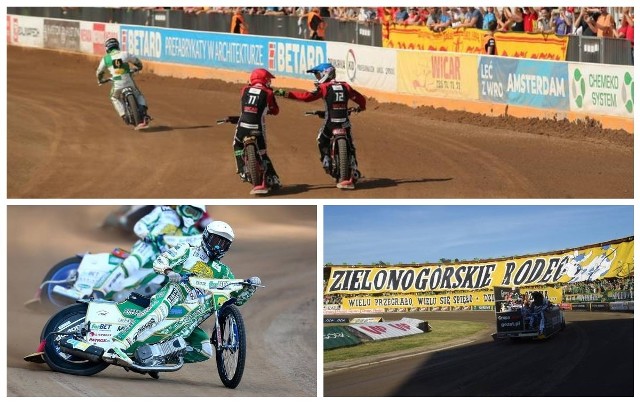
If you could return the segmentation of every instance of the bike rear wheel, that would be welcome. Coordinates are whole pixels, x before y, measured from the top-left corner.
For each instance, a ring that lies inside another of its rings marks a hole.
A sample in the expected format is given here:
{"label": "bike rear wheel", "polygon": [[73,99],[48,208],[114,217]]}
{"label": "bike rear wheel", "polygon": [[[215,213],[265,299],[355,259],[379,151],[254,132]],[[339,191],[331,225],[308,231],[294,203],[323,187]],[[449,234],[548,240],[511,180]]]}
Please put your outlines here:
{"label": "bike rear wheel", "polygon": [[220,331],[222,338],[222,346],[216,346],[216,360],[218,373],[224,385],[229,388],[236,388],[239,384],[244,371],[246,354],[246,334],[243,319],[237,307],[233,305],[229,305],[219,315]]}
{"label": "bike rear wheel", "polygon": [[246,163],[250,178],[252,186],[257,186],[262,185],[263,179],[262,170],[260,169],[259,162],[257,156],[257,149],[255,144],[246,144],[245,149]]}
{"label": "bike rear wheel", "polygon": [[130,118],[131,120],[134,124],[134,126],[137,126],[142,122],[140,114],[138,105],[134,94],[131,93],[126,95],[126,101],[129,107]]}
{"label": "bike rear wheel", "polygon": [[50,269],[44,278],[43,283],[48,282],[42,289],[40,295],[41,304],[47,310],[54,311],[72,304],[76,301],[72,299],[53,292],[53,288],[58,285],[68,288],[73,288],[76,277],[78,268],[82,260],[80,256],[74,256],[60,262]]}
{"label": "bike rear wheel", "polygon": [[339,156],[338,163],[339,177],[338,181],[340,182],[345,181],[350,179],[350,162],[348,146],[346,138],[340,138],[337,140],[338,156]]}
{"label": "bike rear wheel", "polygon": [[[110,365],[103,362],[94,362],[73,356],[60,350],[59,341],[69,337],[69,333],[80,335],[81,329],[84,325],[87,308],[87,304],[74,304],[60,311],[51,318],[44,327],[41,335],[41,339],[46,338],[44,359],[51,369],[55,371],[74,375],[89,376],[100,372]],[[56,332],[67,333],[65,334],[50,334]]]}

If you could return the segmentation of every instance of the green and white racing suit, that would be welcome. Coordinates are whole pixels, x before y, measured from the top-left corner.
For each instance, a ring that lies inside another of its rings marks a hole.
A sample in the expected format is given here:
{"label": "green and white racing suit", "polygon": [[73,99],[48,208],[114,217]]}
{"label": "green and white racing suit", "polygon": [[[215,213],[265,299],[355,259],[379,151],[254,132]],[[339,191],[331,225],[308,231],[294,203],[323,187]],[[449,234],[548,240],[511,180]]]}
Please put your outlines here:
{"label": "green and white racing suit", "polygon": [[107,69],[113,80],[113,85],[110,93],[110,97],[114,107],[121,118],[125,113],[124,106],[118,96],[121,90],[127,87],[132,87],[138,104],[146,110],[147,104],[143,95],[136,85],[131,75],[130,62],[140,70],[143,66],[139,58],[129,53],[115,49],[103,56],[96,71],[96,76],[99,82]]}
{"label": "green and white racing suit", "polygon": [[[199,234],[200,232],[195,225],[198,219],[182,220],[179,214],[169,206],[157,206],[152,211],[137,222],[133,229],[135,233],[140,239],[133,246],[130,254],[120,265],[115,268],[94,287],[106,299],[112,299],[115,293],[123,289],[122,282],[135,274],[161,252],[162,244],[154,241],[161,235],[171,235],[178,236],[182,235],[186,237]],[[145,283],[155,277],[155,273],[151,273],[136,284]]]}
{"label": "green and white racing suit", "polygon": [[[183,282],[178,283],[168,282],[160,291],[151,298],[151,303],[142,316],[138,318],[126,329],[115,336],[113,345],[124,351],[134,343],[140,335],[147,337],[147,332],[154,333],[155,327],[167,317],[172,307],[192,298],[197,299],[198,292],[190,284]],[[233,279],[234,276],[229,267],[219,261],[211,260],[200,246],[193,246],[183,243],[162,253],[154,262],[154,271],[164,274],[169,271],[173,271],[179,274],[192,274],[199,277],[222,279]],[[213,351],[207,334],[203,329],[194,327],[194,331],[185,339],[189,347],[189,361],[202,361],[211,358]],[[241,305],[248,301],[255,291],[255,287],[248,286],[234,295],[237,299],[236,305]]]}

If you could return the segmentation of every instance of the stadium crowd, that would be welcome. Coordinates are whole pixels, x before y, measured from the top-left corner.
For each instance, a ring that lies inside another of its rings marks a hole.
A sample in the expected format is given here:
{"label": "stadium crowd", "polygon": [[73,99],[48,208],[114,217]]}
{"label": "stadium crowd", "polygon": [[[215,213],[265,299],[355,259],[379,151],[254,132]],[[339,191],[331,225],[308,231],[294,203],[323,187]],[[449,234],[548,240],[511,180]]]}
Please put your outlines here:
{"label": "stadium crowd", "polygon": [[471,27],[487,30],[491,21],[497,21],[498,31],[507,32],[555,33],[562,36],[569,34],[626,38],[633,42],[634,12],[632,7],[458,7],[293,7],[157,7],[149,9],[163,9],[179,10],[193,14],[212,13],[233,14],[240,8],[244,14],[304,16],[316,9],[322,18],[329,18],[340,21],[356,21],[364,23],[372,23],[410,25],[424,25],[435,31],[441,31],[448,28]]}

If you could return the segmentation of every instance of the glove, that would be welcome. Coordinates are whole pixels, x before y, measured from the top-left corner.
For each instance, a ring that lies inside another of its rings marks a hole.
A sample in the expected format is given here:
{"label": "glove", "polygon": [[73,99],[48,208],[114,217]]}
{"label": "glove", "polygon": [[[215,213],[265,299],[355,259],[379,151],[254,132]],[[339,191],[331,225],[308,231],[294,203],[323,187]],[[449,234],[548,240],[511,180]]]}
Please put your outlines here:
{"label": "glove", "polygon": [[259,277],[255,276],[247,279],[246,282],[250,283],[250,286],[254,286],[253,287],[261,285],[261,280]]}
{"label": "glove", "polygon": [[274,95],[283,97],[287,97],[288,96],[288,92],[283,89],[277,89],[274,91]]}
{"label": "glove", "polygon": [[152,235],[149,234],[143,238],[143,241],[146,243],[151,244],[155,244],[156,242],[156,237]]}
{"label": "glove", "polygon": [[178,273],[175,272],[171,270],[164,274],[166,275],[169,281],[169,282],[176,283],[180,283],[182,279],[182,276]]}
{"label": "glove", "polygon": [[162,255],[161,255],[156,258],[156,259],[153,264],[153,267],[154,271],[160,274],[164,275],[166,271],[171,269],[171,268],[167,259],[167,258]]}

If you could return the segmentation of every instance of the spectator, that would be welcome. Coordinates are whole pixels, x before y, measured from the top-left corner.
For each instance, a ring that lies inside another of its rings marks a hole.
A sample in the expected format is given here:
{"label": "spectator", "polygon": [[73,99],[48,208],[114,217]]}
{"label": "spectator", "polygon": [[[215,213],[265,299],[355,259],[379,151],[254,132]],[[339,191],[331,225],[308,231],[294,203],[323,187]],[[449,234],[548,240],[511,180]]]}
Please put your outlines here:
{"label": "spectator", "polygon": [[358,14],[357,21],[363,23],[367,22],[366,23],[374,21],[376,17],[375,12],[370,9],[365,8],[361,7]]}
{"label": "spectator", "polygon": [[578,17],[575,21],[574,26],[576,29],[575,33],[578,35],[587,36],[596,36],[597,29],[595,24],[595,20],[592,12],[586,7],[581,7],[580,13]]}
{"label": "spectator", "polygon": [[616,35],[614,33],[616,30],[616,25],[612,15],[608,13],[608,7],[600,7],[600,16],[596,19],[597,37],[605,37],[612,38]]}
{"label": "spectator", "polygon": [[534,32],[538,33],[549,34],[554,32],[548,10],[545,8],[540,9],[540,17],[536,23],[536,28]]}
{"label": "spectator", "polygon": [[439,28],[438,26],[440,22],[440,8],[436,7],[429,7],[429,15],[426,24],[429,29],[435,32],[439,32]]}
{"label": "spectator", "polygon": [[451,20],[451,27],[455,28],[460,26],[464,20],[464,14],[459,7],[454,7],[449,9],[447,13]]}
{"label": "spectator", "polygon": [[441,32],[448,28],[452,27],[452,23],[451,18],[448,12],[444,11],[441,10],[440,15],[439,22],[437,25],[437,29]]}
{"label": "spectator", "polygon": [[629,7],[624,7],[622,13],[620,28],[616,32],[616,38],[622,38],[626,39],[630,42],[631,48],[631,54],[632,66],[633,64],[634,38],[634,26],[633,9]]}
{"label": "spectator", "polygon": [[551,21],[552,27],[554,31],[557,35],[568,35],[572,33],[573,19],[573,8],[560,7],[557,13],[552,13]]}
{"label": "spectator", "polygon": [[473,28],[482,29],[483,25],[483,18],[482,14],[479,9],[477,9],[474,7],[467,7],[468,11],[465,15],[465,21],[458,26],[463,27],[468,27]]}
{"label": "spectator", "polygon": [[231,19],[231,26],[230,31],[231,33],[248,34],[249,30],[244,20],[243,13],[243,7],[237,7]]}
{"label": "spectator", "polygon": [[495,8],[493,7],[488,7],[485,9],[481,9],[481,13],[483,10],[483,22],[482,29],[485,30],[490,30],[489,25],[490,21],[497,21],[497,18],[495,14]]}
{"label": "spectator", "polygon": [[321,17],[319,8],[315,7],[307,14],[307,25],[310,35],[310,39],[317,40],[324,40],[325,36],[325,28],[326,24],[324,21],[323,17]]}
{"label": "spectator", "polygon": [[515,7],[514,12],[509,14],[509,20],[511,23],[510,28],[511,26],[511,31],[516,32],[525,32],[524,17],[524,9],[521,7]]}
{"label": "spectator", "polygon": [[407,8],[399,8],[395,13],[394,18],[394,22],[398,24],[403,24],[406,19],[407,19],[409,15],[406,9]]}
{"label": "spectator", "polygon": [[409,12],[409,16],[405,22],[406,25],[424,25],[425,22],[423,18],[419,13],[417,8],[411,8]]}
{"label": "spectator", "polygon": [[532,7],[527,7],[525,13],[523,17],[524,27],[524,32],[530,32],[528,33],[534,32],[537,25],[536,23],[538,18],[538,14],[536,10]]}

